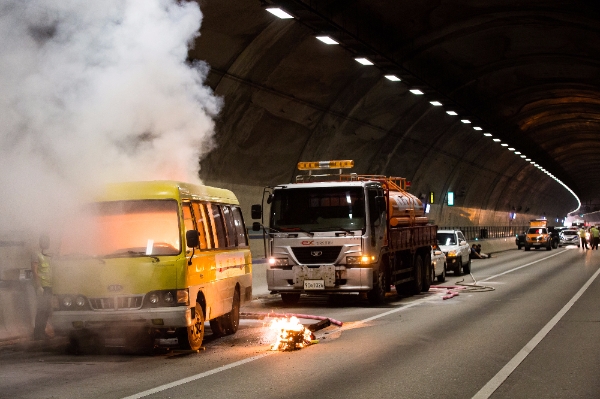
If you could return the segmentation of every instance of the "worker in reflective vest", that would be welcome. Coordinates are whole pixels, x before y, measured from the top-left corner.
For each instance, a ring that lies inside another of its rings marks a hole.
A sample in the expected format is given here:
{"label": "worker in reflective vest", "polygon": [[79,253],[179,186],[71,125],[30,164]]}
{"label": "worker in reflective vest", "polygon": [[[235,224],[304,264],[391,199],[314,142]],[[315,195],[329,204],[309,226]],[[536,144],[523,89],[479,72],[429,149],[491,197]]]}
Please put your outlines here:
{"label": "worker in reflective vest", "polygon": [[46,334],[46,327],[51,314],[52,304],[52,271],[48,256],[44,252],[49,246],[49,238],[46,234],[41,234],[39,241],[40,250],[32,256],[32,263],[33,281],[37,296],[37,307],[34,330],[34,340],[40,340],[50,338],[50,335]]}
{"label": "worker in reflective vest", "polygon": [[586,250],[588,249],[587,245],[586,232],[584,228],[582,226],[579,231],[579,235],[581,243],[581,247],[586,249]]}
{"label": "worker in reflective vest", "polygon": [[600,239],[600,231],[597,226],[593,226],[590,230],[590,234],[592,241],[591,247],[592,251],[594,249],[598,250],[598,246]]}

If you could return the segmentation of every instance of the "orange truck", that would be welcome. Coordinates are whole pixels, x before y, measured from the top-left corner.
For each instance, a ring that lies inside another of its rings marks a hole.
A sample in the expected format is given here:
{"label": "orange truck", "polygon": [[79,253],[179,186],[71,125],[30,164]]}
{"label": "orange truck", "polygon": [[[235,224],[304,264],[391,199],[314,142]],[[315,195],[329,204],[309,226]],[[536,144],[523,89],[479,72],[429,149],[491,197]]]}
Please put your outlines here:
{"label": "orange truck", "polygon": [[548,225],[548,221],[544,219],[530,220],[530,226],[526,234],[524,248],[527,252],[532,248],[540,249],[542,247],[549,251],[553,248],[557,248],[558,244],[555,239],[559,237],[555,234],[553,234],[554,228]]}
{"label": "orange truck", "polygon": [[[265,209],[268,220],[263,220],[263,205],[253,205],[252,214],[253,219],[262,219],[262,223],[254,222],[253,231],[263,229],[269,266],[267,273],[268,288],[273,293],[279,293],[286,304],[297,303],[301,294],[329,294],[349,292],[365,293],[369,301],[374,304],[381,303],[393,284],[397,291],[404,294],[416,294],[429,289],[432,278],[431,246],[436,244],[437,226],[429,224],[421,200],[406,191],[409,185],[405,178],[368,175],[344,174],[342,170],[353,166],[353,161],[299,162],[298,168],[308,173],[297,176],[294,183],[280,185],[266,189],[269,210]],[[314,174],[319,170],[339,169],[339,174]]]}

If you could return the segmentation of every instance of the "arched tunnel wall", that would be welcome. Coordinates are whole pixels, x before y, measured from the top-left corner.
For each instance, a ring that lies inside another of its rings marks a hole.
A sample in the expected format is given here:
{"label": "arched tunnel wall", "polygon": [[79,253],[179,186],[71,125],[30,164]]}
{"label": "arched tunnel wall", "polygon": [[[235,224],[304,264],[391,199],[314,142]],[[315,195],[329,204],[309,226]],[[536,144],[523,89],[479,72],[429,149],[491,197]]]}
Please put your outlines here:
{"label": "arched tunnel wall", "polygon": [[[204,19],[201,35],[189,57],[205,60],[211,68],[207,81],[217,95],[222,96],[224,106],[218,118],[215,139],[217,148],[201,161],[200,176],[205,183],[233,189],[239,197],[248,218],[250,204],[260,202],[263,186],[292,182],[298,161],[338,159],[353,159],[356,165],[353,171],[360,174],[380,174],[405,177],[412,182],[411,193],[425,198],[432,191],[436,199],[431,209],[430,218],[440,225],[451,226],[526,224],[530,218],[561,218],[576,207],[576,201],[563,187],[521,158],[461,121],[461,117],[448,115],[443,107],[434,107],[425,97],[412,94],[406,85],[385,79],[383,71],[373,66],[362,66],[355,61],[353,55],[340,46],[326,46],[315,39],[313,31],[298,22],[273,18],[256,4],[237,0],[250,23],[242,23],[236,19],[207,17],[227,12],[225,6],[209,2],[203,4]],[[455,193],[455,205],[451,207],[444,204],[448,190]],[[510,212],[516,212],[517,219],[509,222]]]}

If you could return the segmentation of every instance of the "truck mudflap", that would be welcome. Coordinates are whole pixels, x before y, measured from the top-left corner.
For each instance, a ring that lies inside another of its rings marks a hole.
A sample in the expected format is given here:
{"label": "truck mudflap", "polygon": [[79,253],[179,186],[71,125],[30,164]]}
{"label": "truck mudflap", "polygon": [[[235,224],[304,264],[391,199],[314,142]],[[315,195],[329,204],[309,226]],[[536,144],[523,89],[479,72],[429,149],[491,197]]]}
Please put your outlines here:
{"label": "truck mudflap", "polygon": [[[327,291],[325,292],[349,292],[368,291],[373,288],[373,269],[368,267],[354,268],[346,268],[343,272],[343,278],[335,281],[335,266],[328,265],[315,268],[304,266],[294,266],[291,270],[279,269],[267,269],[267,279],[268,289],[273,292],[306,292],[304,282],[321,280],[325,283],[323,289],[319,289],[309,290],[312,292]],[[333,284],[331,283],[330,276],[333,271]],[[323,270],[319,272],[320,268],[324,268]],[[304,269],[311,270],[308,272]]]}

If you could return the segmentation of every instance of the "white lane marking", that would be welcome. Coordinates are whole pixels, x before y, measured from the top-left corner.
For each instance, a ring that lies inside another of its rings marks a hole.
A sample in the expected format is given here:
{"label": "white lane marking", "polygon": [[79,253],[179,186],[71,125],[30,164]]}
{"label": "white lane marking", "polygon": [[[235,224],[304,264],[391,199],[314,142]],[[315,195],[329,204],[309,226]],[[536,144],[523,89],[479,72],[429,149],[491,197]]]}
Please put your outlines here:
{"label": "white lane marking", "polygon": [[566,249],[562,251],[546,257],[526,264],[506,271],[502,273],[495,275],[492,276],[482,280],[478,280],[481,282],[484,282],[504,275],[512,272],[529,266],[540,262],[546,260],[564,253],[568,251]]}
{"label": "white lane marking", "polygon": [[[430,297],[418,299],[409,303],[404,306],[396,308],[374,316],[358,321],[352,324],[353,327],[359,324],[365,323],[388,315],[402,311],[428,301],[434,300],[439,298],[444,293],[439,293],[441,294],[434,295]],[[341,329],[345,328],[342,325]]]}
{"label": "white lane marking", "polygon": [[490,397],[520,364],[534,349],[552,329],[570,309],[577,300],[579,299],[600,273],[600,268],[594,274],[584,285],[554,317],[527,343],[493,378],[482,388],[474,395],[472,399],[486,399]]}
{"label": "white lane marking", "polygon": [[265,357],[275,352],[268,352],[248,358],[226,365],[195,375],[169,383],[123,398],[124,399],[137,399],[157,393],[165,390],[197,380],[241,365],[242,365]]}

